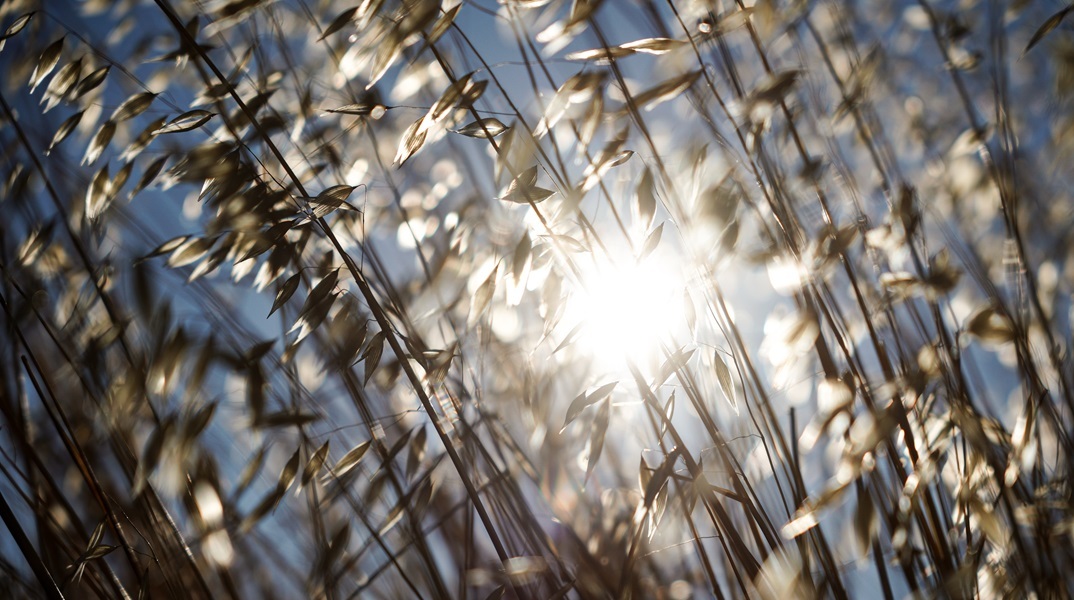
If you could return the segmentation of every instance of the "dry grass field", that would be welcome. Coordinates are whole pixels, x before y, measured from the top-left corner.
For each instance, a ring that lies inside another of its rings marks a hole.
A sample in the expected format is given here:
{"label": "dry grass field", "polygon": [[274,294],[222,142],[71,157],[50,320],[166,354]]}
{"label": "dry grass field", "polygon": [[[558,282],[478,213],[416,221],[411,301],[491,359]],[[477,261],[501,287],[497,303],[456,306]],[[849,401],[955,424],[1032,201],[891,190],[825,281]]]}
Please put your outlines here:
{"label": "dry grass field", "polygon": [[4,596],[34,598],[658,598],[1067,598],[1074,587],[1074,304],[1074,40],[1069,3],[1042,0],[3,0],[0,7],[0,513],[0,581]]}

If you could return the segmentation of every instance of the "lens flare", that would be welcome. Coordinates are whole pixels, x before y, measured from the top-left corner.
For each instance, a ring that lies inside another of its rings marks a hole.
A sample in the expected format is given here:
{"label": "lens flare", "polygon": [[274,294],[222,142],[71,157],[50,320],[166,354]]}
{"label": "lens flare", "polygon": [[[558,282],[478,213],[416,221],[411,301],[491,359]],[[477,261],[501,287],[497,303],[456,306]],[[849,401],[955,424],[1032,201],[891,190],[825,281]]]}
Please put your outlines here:
{"label": "lens flare", "polygon": [[619,261],[599,260],[582,272],[582,280],[571,296],[566,322],[578,324],[577,350],[589,355],[597,367],[607,370],[625,370],[628,362],[645,365],[661,358],[661,343],[669,343],[674,333],[683,324],[683,283],[679,264],[667,256],[654,254],[638,262],[631,257]]}

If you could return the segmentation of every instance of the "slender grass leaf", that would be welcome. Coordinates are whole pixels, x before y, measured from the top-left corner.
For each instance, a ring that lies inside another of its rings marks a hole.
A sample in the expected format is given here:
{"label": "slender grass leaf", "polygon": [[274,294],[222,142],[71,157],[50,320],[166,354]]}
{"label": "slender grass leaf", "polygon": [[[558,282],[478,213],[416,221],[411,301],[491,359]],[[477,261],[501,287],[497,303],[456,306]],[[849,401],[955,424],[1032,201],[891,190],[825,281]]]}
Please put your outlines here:
{"label": "slender grass leaf", "polygon": [[293,483],[298,473],[300,456],[300,449],[296,449],[285,465],[279,476],[276,489],[282,493],[287,491]]}
{"label": "slender grass leaf", "polygon": [[98,130],[88,147],[82,161],[82,165],[92,165],[99,158],[113,138],[116,130],[116,123],[110,120],[104,123]]}
{"label": "slender grass leaf", "polygon": [[803,510],[799,510],[791,520],[781,528],[780,532],[784,539],[793,539],[805,533],[819,524],[819,519],[815,510],[808,508]]}
{"label": "slender grass leaf", "polygon": [[239,528],[241,532],[249,532],[253,527],[258,522],[270,513],[276,506],[286,493],[286,489],[282,490],[278,487],[265,495],[255,508],[244,518],[240,524]]}
{"label": "slender grass leaf", "polygon": [[452,109],[459,106],[472,82],[472,74],[466,74],[450,85],[448,87],[437,101],[430,109],[427,117],[433,121],[439,121]]}
{"label": "slender grass leaf", "polygon": [[635,54],[635,50],[623,47],[611,47],[607,48],[597,48],[573,52],[566,55],[564,58],[571,61],[595,61],[601,64],[606,64],[617,58],[621,58]]}
{"label": "slender grass leaf", "polygon": [[509,128],[496,118],[484,118],[467,124],[454,131],[456,133],[470,137],[491,139],[503,134]]}
{"label": "slender grass leaf", "polygon": [[675,463],[678,457],[680,451],[677,447],[667,455],[659,467],[648,476],[644,486],[643,502],[643,506],[647,508],[652,507],[661,489],[663,489],[668,480],[673,473]]}
{"label": "slender grass leaf", "polygon": [[385,337],[383,331],[378,331],[370,340],[362,357],[364,361],[364,382],[368,383],[379,364],[383,353],[383,346]]}
{"label": "slender grass leaf", "polygon": [[514,187],[531,187],[535,185],[538,173],[538,168],[536,164],[521,173],[512,181],[507,191]]}
{"label": "slender grass leaf", "polygon": [[143,170],[142,175],[134,188],[129,195],[129,199],[131,199],[140,192],[151,184],[159,174],[168,160],[169,156],[164,156],[157,159]]}
{"label": "slender grass leaf", "polygon": [[0,38],[0,51],[2,51],[8,39],[16,35],[24,29],[36,13],[36,11],[32,11],[21,16],[14,21]]}
{"label": "slender grass leaf", "polygon": [[654,471],[653,469],[649,468],[645,460],[644,452],[640,455],[639,474],[639,488],[643,493],[647,489],[648,483],[652,478]]}
{"label": "slender grass leaf", "polygon": [[300,331],[294,342],[296,344],[301,341],[307,336],[315,330],[323,323],[335,302],[339,297],[339,293],[333,291],[313,305],[309,307],[302,312],[289,332]]}
{"label": "slender grass leaf", "polygon": [[399,503],[390,511],[384,523],[378,531],[378,536],[383,536],[387,533],[404,517],[405,505],[401,503]]}
{"label": "slender grass leaf", "polygon": [[135,139],[129,143],[120,155],[119,159],[127,161],[132,160],[140,154],[156,137],[154,133],[164,125],[165,119],[161,117],[149,123]]}
{"label": "slender grass leaf", "polygon": [[397,166],[401,166],[408,160],[421,148],[425,141],[428,131],[425,127],[425,117],[423,116],[408,127],[401,140],[394,162]]}
{"label": "slender grass leaf", "polygon": [[108,65],[97,69],[79,82],[74,92],[74,96],[76,100],[81,98],[101,85],[104,81],[111,67],[112,66]]}
{"label": "slender grass leaf", "polygon": [[527,188],[517,188],[510,191],[499,199],[510,202],[520,204],[540,203],[552,196],[556,192],[540,187],[535,186]]}
{"label": "slender grass leaf", "polygon": [[1009,319],[993,307],[986,307],[975,312],[969,319],[965,327],[966,331],[984,341],[996,343],[1003,343],[1010,342],[1016,339],[1015,329]]}
{"label": "slender grass leaf", "polygon": [[85,201],[85,212],[86,218],[92,221],[98,219],[107,207],[111,196],[109,192],[110,184],[108,165],[104,165],[96,174],[87,190]]}
{"label": "slender grass leaf", "polygon": [[647,38],[623,44],[619,47],[621,48],[643,53],[657,55],[661,55],[686,45],[684,41],[666,38]]}
{"label": "slender grass leaf", "polygon": [[431,478],[425,476],[417,492],[413,494],[412,508],[411,512],[415,520],[420,520],[428,507],[433,496],[434,486]]}
{"label": "slender grass leaf", "polygon": [[696,332],[697,324],[697,317],[695,304],[693,298],[690,293],[688,288],[684,288],[683,293],[683,312],[685,321],[689,331],[693,334]]}
{"label": "slender grass leaf", "polygon": [[570,345],[578,336],[584,327],[585,323],[584,322],[578,324],[572,328],[557,347],[553,351],[554,355],[564,348]]}
{"label": "slender grass leaf", "polygon": [[283,304],[287,302],[298,288],[300,281],[300,274],[296,273],[287,279],[279,288],[269,313],[267,317],[271,317]]}
{"label": "slender grass leaf", "polygon": [[350,104],[331,109],[326,109],[326,112],[331,113],[344,114],[358,116],[370,116],[375,119],[383,115],[388,108],[382,105],[371,103],[362,103],[358,104]]}
{"label": "slender grass leaf", "polygon": [[112,198],[116,197],[125,185],[129,178],[133,170],[134,164],[133,162],[126,162],[109,184],[109,194]]}
{"label": "slender grass leaf", "polygon": [[131,96],[126,100],[114,111],[110,120],[118,123],[132,118],[142,113],[149,108],[156,96],[157,95],[149,92],[141,92]]}
{"label": "slender grass leaf", "polygon": [[52,71],[59,61],[64,45],[65,37],[62,37],[48,46],[42,53],[39,58],[31,75],[29,83],[32,93],[36,88]]}
{"label": "slender grass leaf", "polygon": [[402,52],[404,46],[398,32],[391,31],[383,42],[379,45],[369,81],[366,86],[367,90],[371,89],[385,74]]}
{"label": "slender grass leaf", "polygon": [[638,261],[642,261],[654,251],[658,245],[662,236],[662,232],[664,223],[662,223],[648,235],[638,256]]}
{"label": "slender grass leaf", "polygon": [[605,116],[604,107],[604,97],[598,90],[587,103],[585,114],[583,118],[579,133],[579,142],[583,151],[587,150]]}
{"label": "slender grass leaf", "polygon": [[878,516],[871,498],[868,493],[859,493],[857,499],[853,521],[854,538],[861,557],[867,556],[877,535],[879,528]]}
{"label": "slender grass leaf", "polygon": [[660,431],[660,436],[663,437],[666,433],[668,424],[674,416],[675,406],[675,399],[676,397],[674,389],[664,404],[663,412],[667,420],[661,420]]}
{"label": "slender grass leaf", "polygon": [[586,408],[608,397],[617,385],[619,381],[615,381],[601,386],[591,393],[584,392],[575,398],[568,408],[561,431],[565,429]]}
{"label": "slender grass leaf", "polygon": [[586,473],[584,481],[588,481],[601,455],[607,431],[610,421],[610,417],[611,403],[610,399],[606,399],[600,407],[591,427],[591,432],[589,444],[589,453]]}
{"label": "slender grass leaf", "polygon": [[544,558],[539,556],[518,556],[509,558],[503,562],[503,573],[516,585],[526,585],[534,582],[538,574],[542,573],[548,570],[548,565]]}
{"label": "slender grass leaf", "polygon": [[238,498],[250,485],[253,481],[255,477],[261,470],[267,456],[267,446],[261,446],[251,460],[247,461],[240,475],[234,492],[233,497]]}
{"label": "slender grass leaf", "polygon": [[144,446],[141,459],[136,469],[132,491],[135,496],[140,495],[148,483],[149,478],[156,469],[159,464],[165,444],[170,434],[174,423],[173,419],[167,419],[153,430]]}
{"label": "slender grass leaf", "polygon": [[646,230],[650,227],[654,219],[656,208],[656,202],[655,189],[653,177],[650,169],[647,166],[643,171],[635,190],[635,218],[640,226]]}
{"label": "slender grass leaf", "polygon": [[304,469],[300,484],[300,489],[306,487],[322,468],[327,458],[329,447],[329,443],[327,440],[311,457]]}
{"label": "slender grass leaf", "polygon": [[524,233],[515,248],[512,257],[512,272],[516,280],[520,280],[527,266],[530,262],[532,257],[532,241],[528,233]]}
{"label": "slender grass leaf", "polygon": [[1052,15],[1036,30],[1021,55],[1024,56],[1046,36],[1060,25],[1069,13],[1074,9],[1074,5],[1068,5]]}
{"label": "slender grass leaf", "polygon": [[737,411],[737,400],[735,394],[735,388],[731,373],[729,368],[718,351],[714,353],[714,366],[719,384],[724,395],[729,404]]}
{"label": "slender grass leaf", "polygon": [[143,261],[153,257],[172,252],[187,241],[192,236],[183,235],[172,238],[161,244],[145,256],[141,257],[140,261]]}
{"label": "slender grass leaf", "polygon": [[654,382],[655,387],[661,385],[673,374],[685,367],[697,349],[687,350],[683,348],[679,348],[666,359],[662,365],[658,375]]}
{"label": "slender grass leaf", "polygon": [[693,71],[665,81],[634,96],[634,103],[638,108],[645,107],[650,110],[656,106],[677,96],[691,87],[701,75],[701,71]]}
{"label": "slender grass leaf", "polygon": [[326,216],[336,209],[344,205],[353,210],[358,210],[346,202],[346,200],[357,186],[343,185],[337,185],[328,188],[323,191],[316,197],[307,199],[312,206],[313,215],[317,218],[322,218]]}
{"label": "slender grass leaf", "polygon": [[323,300],[332,292],[335,287],[338,280],[339,270],[335,269],[323,278],[314,286],[299,312],[299,318],[308,314]]}
{"label": "slender grass leaf", "polygon": [[183,430],[183,441],[186,442],[196,439],[209,425],[215,413],[218,403],[216,402],[210,402],[196,411],[187,421],[184,425]]}
{"label": "slender grass leaf", "polygon": [[553,191],[538,187],[535,185],[537,177],[537,164],[517,176],[509,185],[504,195],[498,199],[521,204],[537,203],[546,199],[554,193]]}
{"label": "slender grass leaf", "polygon": [[359,7],[355,6],[345,10],[338,14],[334,20],[327,27],[317,41],[321,41],[340,30],[354,19],[357,13]]}
{"label": "slender grass leaf", "polygon": [[617,153],[609,158],[606,164],[609,168],[618,166],[624,163],[634,155],[634,151],[630,150],[626,150]]}
{"label": "slender grass leaf", "polygon": [[74,61],[68,63],[61,68],[52,79],[46,89],[42,102],[45,106],[42,112],[46,113],[56,106],[68,95],[78,82],[81,75],[83,59],[80,57]]}
{"label": "slender grass leaf", "polygon": [[332,474],[337,477],[340,477],[358,465],[371,446],[371,439],[361,443],[340,458],[331,469]]}
{"label": "slender grass leaf", "polygon": [[545,110],[544,116],[534,131],[534,137],[541,138],[553,127],[557,124],[572,104],[581,103],[591,98],[600,88],[606,78],[606,74],[600,71],[589,71],[574,75],[562,84],[548,104]]}
{"label": "slender grass leaf", "polygon": [[633,151],[621,151],[622,147],[626,140],[626,131],[624,130],[607,143],[597,156],[590,161],[583,173],[583,181],[581,185],[581,192],[586,192],[593,188],[610,169],[623,163],[633,155]]}
{"label": "slender grass leaf", "polygon": [[497,283],[499,268],[499,264],[493,269],[486,279],[478,288],[472,296],[470,310],[468,318],[468,322],[471,326],[478,321],[490,303],[495,293]]}
{"label": "slender grass leaf", "polygon": [[45,152],[46,156],[50,154],[53,149],[70,135],[80,123],[85,111],[79,111],[67,118],[58,128]]}
{"label": "slender grass leaf", "polygon": [[90,537],[87,546],[87,551],[100,544],[105,530],[106,520],[102,519],[98,523]]}
{"label": "slender grass leaf", "polygon": [[576,253],[583,253],[588,252],[591,250],[581,242],[570,236],[563,234],[551,236],[553,240],[565,247],[566,250]]}
{"label": "slender grass leaf", "polygon": [[463,5],[460,3],[447,10],[437,20],[431,28],[427,38],[427,43],[431,45],[438,41],[450,27],[454,21]]}
{"label": "slender grass leaf", "polygon": [[415,429],[420,426],[416,426],[410,429],[409,429],[394,442],[385,455],[381,467],[382,469],[389,468],[392,462],[395,458],[408,444],[414,434]]}
{"label": "slender grass leaf", "polygon": [[426,453],[427,429],[421,426],[418,430],[416,435],[411,439],[409,447],[406,465],[406,475],[408,479],[413,477],[415,472],[425,457]]}
{"label": "slender grass leaf", "polygon": [[196,109],[188,111],[169,121],[166,125],[151,132],[156,135],[189,131],[200,127],[209,121],[216,114],[205,110]]}
{"label": "slender grass leaf", "polygon": [[188,265],[200,259],[206,255],[215,243],[215,238],[209,238],[191,237],[175,249],[172,253],[167,262],[168,266],[172,268],[176,268]]}
{"label": "slender grass leaf", "polygon": [[118,548],[117,546],[98,544],[84,555],[83,560],[87,562],[103,558]]}

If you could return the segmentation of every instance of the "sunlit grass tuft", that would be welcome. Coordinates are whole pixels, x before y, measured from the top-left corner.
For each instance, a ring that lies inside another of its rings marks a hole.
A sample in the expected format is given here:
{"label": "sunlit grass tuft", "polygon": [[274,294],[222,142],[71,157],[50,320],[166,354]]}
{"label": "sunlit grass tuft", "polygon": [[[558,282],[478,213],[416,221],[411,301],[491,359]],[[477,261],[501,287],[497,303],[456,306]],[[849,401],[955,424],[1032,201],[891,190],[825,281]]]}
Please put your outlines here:
{"label": "sunlit grass tuft", "polygon": [[136,598],[851,598],[1065,598],[1074,587],[1074,367],[1071,362],[1074,260],[1070,9],[1030,2],[468,0],[135,2],[7,0],[0,5],[0,516],[0,586],[13,597]]}

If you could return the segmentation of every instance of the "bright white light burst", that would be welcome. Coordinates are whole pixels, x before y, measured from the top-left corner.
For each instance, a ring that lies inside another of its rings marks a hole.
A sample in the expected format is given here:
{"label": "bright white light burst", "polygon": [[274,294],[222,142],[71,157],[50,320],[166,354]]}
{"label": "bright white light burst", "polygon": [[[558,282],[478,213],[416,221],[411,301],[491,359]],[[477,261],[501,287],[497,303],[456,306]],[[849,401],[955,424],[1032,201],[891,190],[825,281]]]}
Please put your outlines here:
{"label": "bright white light burst", "polygon": [[608,261],[598,261],[582,272],[583,282],[574,292],[567,315],[569,323],[581,323],[575,342],[580,350],[590,355],[598,368],[625,371],[628,360],[643,366],[662,357],[661,343],[669,343],[675,330],[682,326],[684,301],[682,273],[679,262],[655,253],[640,262],[628,257],[613,264]]}

